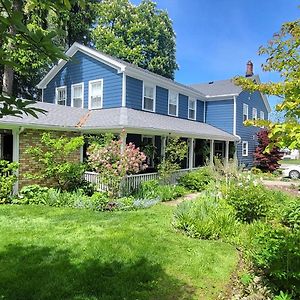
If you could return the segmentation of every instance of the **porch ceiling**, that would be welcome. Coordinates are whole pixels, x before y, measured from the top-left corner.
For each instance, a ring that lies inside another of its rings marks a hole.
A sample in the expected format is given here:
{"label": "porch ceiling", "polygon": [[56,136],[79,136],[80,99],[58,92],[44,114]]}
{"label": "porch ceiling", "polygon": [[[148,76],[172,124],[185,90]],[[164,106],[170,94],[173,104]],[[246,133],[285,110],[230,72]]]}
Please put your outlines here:
{"label": "porch ceiling", "polygon": [[25,115],[21,118],[15,117],[5,117],[0,120],[0,128],[11,128],[20,126],[28,128],[41,128],[57,130],[68,130],[86,132],[92,132],[120,130],[123,128],[132,133],[164,135],[175,135],[185,137],[233,141],[237,141],[238,138],[224,131],[205,123],[168,116],[142,111],[126,108],[117,108],[94,110],[90,111],[86,109],[63,106],[39,102],[36,106],[47,111],[47,114],[40,114],[38,119]]}

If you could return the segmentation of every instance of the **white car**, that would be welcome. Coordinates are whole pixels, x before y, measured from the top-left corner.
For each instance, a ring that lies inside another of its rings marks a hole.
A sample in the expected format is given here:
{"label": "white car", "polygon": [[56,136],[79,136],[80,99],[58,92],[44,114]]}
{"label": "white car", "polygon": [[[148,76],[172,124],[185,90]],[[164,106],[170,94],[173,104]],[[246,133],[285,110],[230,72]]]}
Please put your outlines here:
{"label": "white car", "polygon": [[300,165],[283,165],[279,168],[283,171],[282,172],[283,177],[289,177],[293,179],[299,179],[300,177]]}

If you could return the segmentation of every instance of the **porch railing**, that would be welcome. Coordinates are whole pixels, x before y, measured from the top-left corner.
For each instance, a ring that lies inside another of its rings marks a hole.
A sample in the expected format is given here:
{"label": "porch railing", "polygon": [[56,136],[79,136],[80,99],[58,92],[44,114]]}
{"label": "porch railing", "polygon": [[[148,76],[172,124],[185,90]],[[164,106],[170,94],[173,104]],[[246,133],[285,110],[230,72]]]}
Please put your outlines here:
{"label": "porch railing", "polygon": [[[127,194],[139,189],[140,186],[143,182],[152,180],[156,180],[159,178],[158,173],[145,173],[143,174],[139,174],[127,175],[124,179],[122,186],[123,194]],[[103,183],[101,179],[101,175],[95,172],[85,172],[84,177],[86,181],[93,183],[96,185],[97,190],[104,191],[108,190],[107,189],[107,185]],[[191,169],[180,169],[172,174],[169,180],[170,185],[171,184],[177,184],[178,179],[183,175],[190,171],[191,171]],[[197,168],[193,168],[192,170],[195,170],[199,168]]]}

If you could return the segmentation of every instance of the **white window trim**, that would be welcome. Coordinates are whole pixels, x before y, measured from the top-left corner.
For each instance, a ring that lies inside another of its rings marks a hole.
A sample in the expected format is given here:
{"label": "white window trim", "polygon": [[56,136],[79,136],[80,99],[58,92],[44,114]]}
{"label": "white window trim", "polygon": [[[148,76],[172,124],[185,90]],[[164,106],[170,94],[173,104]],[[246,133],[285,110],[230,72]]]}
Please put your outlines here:
{"label": "white window trim", "polygon": [[[252,120],[257,120],[258,119],[258,115],[257,108],[253,107],[252,110]],[[255,115],[255,119],[254,117]]]}
{"label": "white window trim", "polygon": [[[246,120],[249,120],[249,105],[245,103],[243,103],[243,123],[245,120],[244,119],[244,115],[248,116],[247,117]],[[246,110],[246,114],[244,114],[244,107],[248,108]]]}
{"label": "white window trim", "polygon": [[265,115],[264,111],[260,111],[260,119],[263,120],[265,119]]}
{"label": "white window trim", "polygon": [[[168,115],[178,117],[179,105],[179,93],[172,91],[168,90]],[[170,106],[170,94],[172,93],[176,94],[176,113],[175,115],[171,114],[169,110]]]}
{"label": "white window trim", "polygon": [[[88,99],[88,109],[99,109],[103,108],[103,92],[104,88],[103,83],[103,79],[95,79],[97,80],[93,80],[89,81]],[[100,82],[102,83],[101,98],[101,103],[100,107],[94,108],[91,107],[91,85],[94,83],[98,83],[96,82]]]}
{"label": "white window trim", "polygon": [[[142,100],[142,110],[150,112],[156,112],[156,85],[146,82],[143,81],[143,85]],[[144,98],[145,86],[152,88],[153,88],[153,110],[149,110],[144,108]]]}
{"label": "white window trim", "polygon": [[[244,157],[248,157],[248,141],[243,141],[242,144],[242,156]],[[246,149],[246,154],[244,154],[244,145],[246,145],[245,151]]]}
{"label": "white window trim", "polygon": [[82,96],[81,94],[82,100],[82,106],[81,106],[83,109],[84,105],[84,82],[80,82],[82,83],[72,84],[71,87],[71,106],[74,107],[74,88],[78,86],[81,86],[82,88]]}
{"label": "white window trim", "polygon": [[56,87],[55,92],[55,104],[59,105],[58,104],[58,90],[61,89],[65,89],[66,100],[65,101],[65,106],[67,106],[67,86],[66,85],[62,86]]}
{"label": "white window trim", "polygon": [[[188,119],[191,120],[196,120],[197,118],[197,99],[191,98],[189,96],[188,101]],[[189,114],[190,106],[190,101],[194,101],[195,103],[195,116],[194,118],[190,118]]]}

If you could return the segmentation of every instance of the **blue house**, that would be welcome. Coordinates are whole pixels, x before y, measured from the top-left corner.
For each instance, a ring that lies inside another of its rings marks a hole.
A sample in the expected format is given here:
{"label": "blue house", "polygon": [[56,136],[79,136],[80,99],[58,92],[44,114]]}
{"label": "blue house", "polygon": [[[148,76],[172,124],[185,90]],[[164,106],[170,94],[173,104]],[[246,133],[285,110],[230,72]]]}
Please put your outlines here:
{"label": "blue house", "polygon": [[[244,127],[243,121],[249,119],[268,119],[270,107],[265,96],[258,92],[252,93],[244,91],[230,80],[219,81],[201,84],[184,85],[80,44],[74,43],[66,53],[71,59],[67,61],[61,60],[49,72],[38,85],[42,92],[42,102],[35,104],[48,111],[48,115],[43,115],[36,119],[30,116],[25,116],[21,119],[10,117],[0,119],[0,158],[5,148],[7,158],[10,154],[13,160],[22,161],[22,149],[18,146],[25,144],[26,130],[51,130],[63,132],[67,131],[77,134],[98,134],[106,132],[111,132],[120,135],[124,143],[132,142],[143,149],[147,145],[151,144],[155,150],[152,156],[148,158],[148,163],[154,170],[159,158],[163,156],[166,143],[169,136],[176,136],[188,141],[189,148],[187,158],[182,167],[191,168],[203,165],[207,159],[212,162],[214,156],[219,156],[226,162],[230,159],[236,159],[239,163],[249,167],[253,165],[253,154],[256,144],[256,132],[260,129],[253,127]],[[260,79],[251,72],[251,64],[248,64],[247,75],[255,81]]]}

